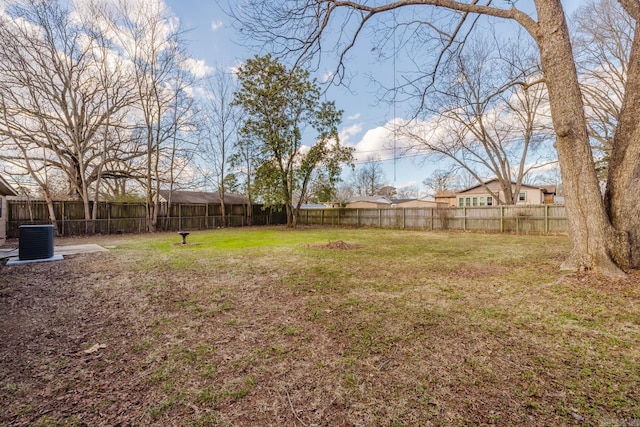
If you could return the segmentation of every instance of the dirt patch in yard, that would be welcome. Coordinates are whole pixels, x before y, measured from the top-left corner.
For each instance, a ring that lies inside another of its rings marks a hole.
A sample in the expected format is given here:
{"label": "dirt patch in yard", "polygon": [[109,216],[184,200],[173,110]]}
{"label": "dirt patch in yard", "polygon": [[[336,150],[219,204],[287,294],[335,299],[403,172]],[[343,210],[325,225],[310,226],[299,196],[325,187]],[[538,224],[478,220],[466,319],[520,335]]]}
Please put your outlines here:
{"label": "dirt patch in yard", "polygon": [[331,241],[325,244],[320,244],[308,245],[306,246],[312,248],[325,249],[349,250],[350,250],[363,248],[361,244],[352,244],[345,242],[341,240],[336,241]]}

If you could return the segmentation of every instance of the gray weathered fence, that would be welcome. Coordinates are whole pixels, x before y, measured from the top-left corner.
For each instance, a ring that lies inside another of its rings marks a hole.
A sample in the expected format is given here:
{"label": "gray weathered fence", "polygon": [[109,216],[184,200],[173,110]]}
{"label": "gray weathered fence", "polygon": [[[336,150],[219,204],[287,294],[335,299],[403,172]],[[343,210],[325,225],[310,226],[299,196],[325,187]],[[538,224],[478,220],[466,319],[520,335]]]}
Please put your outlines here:
{"label": "gray weathered fence", "polygon": [[480,231],[502,233],[530,233],[534,234],[567,233],[566,211],[564,205],[531,205],[526,206],[464,207],[438,208],[400,208],[378,209],[348,209],[344,208],[303,210],[300,214],[299,223],[303,225],[322,225],[408,229],[449,230]]}
{"label": "gray weathered fence", "polygon": [[[56,224],[59,235],[86,235],[89,231],[102,234],[139,233],[145,232],[147,228],[146,205],[142,203],[100,202],[97,206],[97,219],[93,221],[85,221],[83,203],[78,201],[56,201],[53,205],[56,218]],[[227,205],[224,219],[219,204],[173,204],[169,207],[165,204],[161,205],[158,220],[158,230],[194,230],[215,228],[221,226],[226,222],[226,226],[237,227],[248,225],[259,225],[280,224],[283,220],[281,213],[262,210],[262,205],[254,205],[252,218],[249,222],[245,205]],[[50,223],[46,202],[39,200],[8,200],[7,237],[18,237],[20,225],[43,224]]]}
{"label": "gray weathered fence", "polygon": [[[456,230],[504,233],[554,234],[567,232],[566,212],[563,205],[532,205],[524,206],[427,208],[351,209],[342,208],[322,209],[307,209],[300,212],[299,225],[316,225],[405,229]],[[139,233],[146,231],[146,211],[144,203],[128,203],[102,202],[98,204],[97,221],[91,222],[85,221],[82,201],[54,202],[58,232],[63,235],[81,235],[91,231],[102,234]],[[162,230],[195,230],[216,228],[224,224],[219,204],[172,204],[169,209],[163,204],[158,220],[158,228]],[[10,200],[8,206],[7,237],[18,237],[20,225],[49,223],[47,206],[44,201],[28,201]],[[253,208],[252,225],[284,224],[286,220],[282,212],[265,212],[259,204]],[[245,205],[229,205],[225,217],[227,226],[236,227],[248,225]]]}

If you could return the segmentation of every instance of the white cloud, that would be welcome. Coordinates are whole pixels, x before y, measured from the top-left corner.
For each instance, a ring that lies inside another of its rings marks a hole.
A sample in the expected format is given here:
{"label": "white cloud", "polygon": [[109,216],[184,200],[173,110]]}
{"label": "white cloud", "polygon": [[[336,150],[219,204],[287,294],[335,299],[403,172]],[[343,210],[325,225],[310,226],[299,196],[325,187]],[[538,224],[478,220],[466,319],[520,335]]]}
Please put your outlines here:
{"label": "white cloud", "polygon": [[210,27],[212,32],[214,32],[223,27],[224,23],[222,21],[218,20],[219,21],[212,21]]}
{"label": "white cloud", "polygon": [[355,114],[347,117],[347,120],[352,121],[359,120],[361,116],[360,112]]}
{"label": "white cloud", "polygon": [[359,161],[363,161],[369,158],[376,158],[382,160],[389,159],[402,153],[406,153],[409,149],[410,145],[407,139],[402,136],[401,132],[394,132],[393,130],[396,125],[400,126],[404,124],[403,119],[396,119],[388,122],[384,126],[380,126],[367,130],[359,142],[354,145],[356,149],[355,158]]}
{"label": "white cloud", "polygon": [[355,146],[356,150],[354,154],[355,160],[359,162],[366,161],[371,159],[382,160],[386,160],[394,157],[393,140],[393,133],[387,128],[383,126],[379,126],[369,130],[364,134],[362,138]]}
{"label": "white cloud", "polygon": [[362,125],[359,123],[357,123],[342,129],[339,134],[339,137],[342,145],[343,145],[347,144],[350,138],[355,135],[359,134],[362,130]]}
{"label": "white cloud", "polygon": [[418,186],[421,184],[417,181],[415,180],[410,180],[403,183],[395,184],[396,188],[400,189],[405,188]]}
{"label": "white cloud", "polygon": [[245,64],[239,60],[236,64],[237,65],[229,66],[227,69],[231,74],[235,78],[237,78],[239,71],[240,67]]}
{"label": "white cloud", "polygon": [[321,78],[322,83],[325,83],[332,79],[335,73],[332,71],[328,71],[323,74]]}
{"label": "white cloud", "polygon": [[191,58],[187,58],[182,61],[182,68],[191,72],[194,77],[201,78],[205,77],[214,71],[213,67],[208,66],[204,60],[198,60]]}

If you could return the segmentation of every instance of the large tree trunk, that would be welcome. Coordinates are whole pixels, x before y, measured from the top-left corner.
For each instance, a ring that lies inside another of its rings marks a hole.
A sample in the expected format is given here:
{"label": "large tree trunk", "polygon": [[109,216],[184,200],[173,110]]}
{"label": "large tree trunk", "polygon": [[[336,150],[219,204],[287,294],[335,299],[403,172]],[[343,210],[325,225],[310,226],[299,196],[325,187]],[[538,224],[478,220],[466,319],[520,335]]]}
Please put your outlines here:
{"label": "large tree trunk", "polygon": [[222,188],[219,192],[220,198],[221,218],[222,226],[223,228],[227,227],[227,216],[225,203],[224,194],[224,188]]}
{"label": "large tree trunk", "polygon": [[295,228],[293,212],[293,209],[290,203],[286,203],[285,206],[285,210],[287,222],[286,224],[287,228]]}
{"label": "large tree trunk", "polygon": [[627,78],[625,94],[614,138],[609,167],[605,201],[606,208],[613,226],[617,229],[628,233],[630,246],[630,258],[629,267],[640,268],[640,199],[639,195],[640,185],[640,51],[640,25],[636,24],[634,39],[627,72]]}
{"label": "large tree trunk", "polygon": [[[55,234],[58,235],[59,232],[56,219],[55,210],[51,197],[47,194],[46,193],[45,198],[49,215],[49,219],[52,226],[53,225]],[[64,218],[61,219],[64,221]]]}
{"label": "large tree trunk", "polygon": [[564,13],[560,0],[535,0],[539,23],[535,37],[540,50],[542,67],[547,83],[553,123],[557,138],[556,144],[565,193],[565,199],[568,219],[569,233],[573,246],[569,259],[563,264],[563,268],[569,270],[589,270],[611,276],[624,276],[623,272],[617,265],[624,267],[628,264],[628,240],[625,233],[617,232],[610,223],[606,213],[595,170],[587,129],[581,93],[577,78],[577,74]]}

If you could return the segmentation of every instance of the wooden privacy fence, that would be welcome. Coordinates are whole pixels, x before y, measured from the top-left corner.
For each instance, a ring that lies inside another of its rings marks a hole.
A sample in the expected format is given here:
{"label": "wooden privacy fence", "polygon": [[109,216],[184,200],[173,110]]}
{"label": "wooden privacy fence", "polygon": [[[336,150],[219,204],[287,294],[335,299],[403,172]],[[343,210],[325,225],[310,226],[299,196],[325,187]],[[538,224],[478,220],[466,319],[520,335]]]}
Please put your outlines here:
{"label": "wooden privacy fence", "polygon": [[[84,218],[84,206],[82,202],[72,201],[56,201],[54,205],[58,234],[67,236],[87,234],[91,230],[96,233],[103,234],[138,233],[147,232],[147,217],[145,203],[100,202],[97,206],[97,220],[88,222]],[[261,225],[280,224],[286,220],[281,213],[262,210],[262,205],[254,205],[252,219],[249,223],[245,205],[227,205],[225,218],[221,214],[220,204],[173,204],[168,208],[166,204],[160,204],[157,228],[161,230],[196,230],[220,227],[226,222],[226,226],[237,227],[249,225]],[[8,200],[7,237],[19,237],[19,225],[49,224],[48,208],[45,201]]]}
{"label": "wooden privacy fence", "polygon": [[[427,208],[351,209],[344,208],[312,209],[301,210],[299,217],[299,225],[393,228],[400,229],[455,230],[508,233],[554,234],[567,232],[566,212],[564,205],[533,205],[525,206]],[[219,204],[172,204],[169,209],[162,204],[158,220],[158,230],[198,230],[215,228],[224,225]],[[97,219],[92,226],[95,233],[105,234],[136,233],[146,232],[146,209],[144,203],[130,203],[102,202],[98,205]],[[48,224],[48,210],[45,201],[9,200],[8,207],[7,237],[19,237],[19,225]],[[58,233],[62,235],[81,235],[88,233],[88,222],[84,220],[83,202],[65,201],[54,203]],[[274,225],[287,223],[283,212],[264,211],[261,205],[254,205],[251,225]],[[245,205],[228,205],[225,217],[227,226],[238,227],[248,225]]]}
{"label": "wooden privacy fence", "polygon": [[564,205],[531,205],[526,206],[464,207],[438,208],[400,208],[378,209],[348,209],[344,208],[324,209],[309,209],[301,211],[298,222],[303,225],[322,225],[408,229],[449,230],[478,231],[501,233],[530,233],[534,234],[567,233],[566,211]]}

